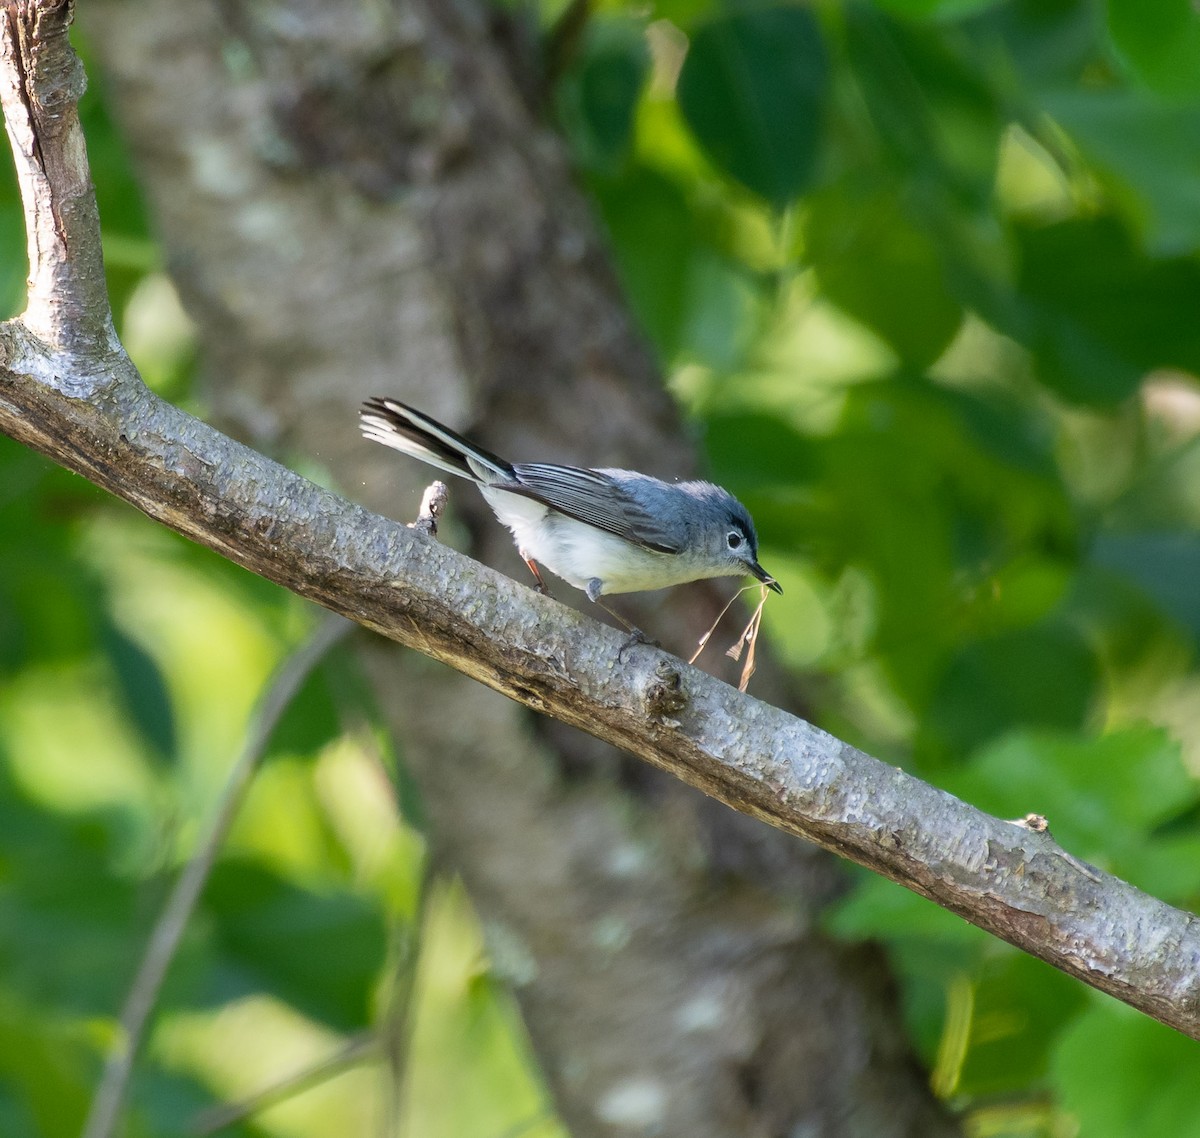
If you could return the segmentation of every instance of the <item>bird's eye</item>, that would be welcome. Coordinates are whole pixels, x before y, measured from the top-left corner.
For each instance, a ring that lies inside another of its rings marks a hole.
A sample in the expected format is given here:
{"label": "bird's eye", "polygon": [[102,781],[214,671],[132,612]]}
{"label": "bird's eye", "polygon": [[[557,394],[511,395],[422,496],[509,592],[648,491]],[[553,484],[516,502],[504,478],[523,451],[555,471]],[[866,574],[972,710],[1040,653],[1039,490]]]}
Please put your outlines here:
{"label": "bird's eye", "polygon": [[729,549],[734,550],[739,549],[743,542],[743,537],[738,531],[730,531],[727,536],[727,544]]}

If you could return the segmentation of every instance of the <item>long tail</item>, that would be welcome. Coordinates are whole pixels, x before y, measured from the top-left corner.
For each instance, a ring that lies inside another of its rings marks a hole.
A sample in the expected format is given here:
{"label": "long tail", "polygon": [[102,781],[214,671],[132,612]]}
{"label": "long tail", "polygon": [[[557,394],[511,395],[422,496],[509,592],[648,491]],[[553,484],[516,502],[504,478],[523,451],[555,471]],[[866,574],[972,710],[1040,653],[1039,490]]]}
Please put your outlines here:
{"label": "long tail", "polygon": [[390,398],[374,397],[365,402],[360,413],[360,428],[364,437],[401,451],[443,471],[478,482],[512,481],[514,475],[510,464],[477,446],[443,425],[413,408]]}

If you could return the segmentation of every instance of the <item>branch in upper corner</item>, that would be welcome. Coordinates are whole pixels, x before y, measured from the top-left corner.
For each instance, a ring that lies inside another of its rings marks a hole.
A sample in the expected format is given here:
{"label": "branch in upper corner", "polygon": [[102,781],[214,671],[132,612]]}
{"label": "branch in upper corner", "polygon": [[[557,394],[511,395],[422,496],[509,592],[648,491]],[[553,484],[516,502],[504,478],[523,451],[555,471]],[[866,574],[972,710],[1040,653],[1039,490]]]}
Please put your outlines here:
{"label": "branch in upper corner", "polygon": [[72,0],[5,0],[0,37],[0,98],[12,147],[25,216],[29,262],[28,301],[20,322],[41,341],[56,350],[101,355],[117,348],[105,282],[96,202],[77,107],[87,82],[81,64],[70,44],[68,34],[74,11]]}

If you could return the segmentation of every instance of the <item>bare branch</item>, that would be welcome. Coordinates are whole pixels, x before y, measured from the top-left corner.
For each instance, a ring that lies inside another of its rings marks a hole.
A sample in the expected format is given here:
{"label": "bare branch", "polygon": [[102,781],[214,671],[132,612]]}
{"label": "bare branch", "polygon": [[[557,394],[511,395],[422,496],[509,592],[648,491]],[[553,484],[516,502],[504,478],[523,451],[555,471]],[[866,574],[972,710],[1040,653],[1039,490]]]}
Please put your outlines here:
{"label": "bare branch", "polygon": [[[377,517],[230,440],[147,392],[129,361],[109,343],[84,353],[87,327],[97,325],[96,296],[71,275],[38,265],[30,279],[63,301],[0,328],[0,429],[83,475],[179,532],[267,578],[441,661],[530,707],[570,723],[663,768],[728,805],[817,843],[905,885],[977,925],[1196,1038],[1200,1038],[1200,920],[1157,901],[1108,874],[1085,872],[1050,837],[994,818],[668,656],[643,647],[616,664],[622,636],[402,526]],[[2,92],[8,117],[28,115],[25,90],[39,90],[69,75],[59,53],[31,51],[39,13],[58,13],[61,3],[6,0],[5,69],[27,77]],[[58,133],[39,136],[46,179],[63,169],[77,181],[78,167],[44,151],[68,145]],[[80,219],[95,213],[78,206],[61,245],[90,247]],[[90,310],[79,335],[46,323],[75,316],[81,304]],[[23,193],[45,193],[45,179],[22,178]],[[45,209],[27,203],[27,217],[44,225]]]}
{"label": "bare branch", "polygon": [[[29,265],[29,300],[22,322],[38,338],[62,351],[78,350],[98,360],[120,348],[113,330],[106,292],[97,211],[77,105],[85,87],[84,71],[67,38],[74,7],[72,0],[5,0],[3,45],[0,54],[0,93],[25,211]],[[86,381],[81,396],[91,390],[92,375],[82,366],[73,377],[63,376],[63,383]]]}

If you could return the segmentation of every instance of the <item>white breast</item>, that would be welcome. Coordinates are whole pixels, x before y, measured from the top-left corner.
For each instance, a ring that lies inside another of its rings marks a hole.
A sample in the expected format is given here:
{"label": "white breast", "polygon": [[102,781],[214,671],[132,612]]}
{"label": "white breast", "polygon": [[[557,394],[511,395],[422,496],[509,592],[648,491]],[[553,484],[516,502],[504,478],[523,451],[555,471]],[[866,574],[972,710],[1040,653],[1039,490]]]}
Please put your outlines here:
{"label": "white breast", "polygon": [[699,575],[688,558],[644,549],[612,534],[553,511],[541,503],[527,497],[480,485],[481,491],[496,515],[512,532],[522,556],[535,561],[575,587],[585,591],[590,580],[598,577],[603,583],[602,594],[622,593],[657,589],[697,579]]}

